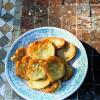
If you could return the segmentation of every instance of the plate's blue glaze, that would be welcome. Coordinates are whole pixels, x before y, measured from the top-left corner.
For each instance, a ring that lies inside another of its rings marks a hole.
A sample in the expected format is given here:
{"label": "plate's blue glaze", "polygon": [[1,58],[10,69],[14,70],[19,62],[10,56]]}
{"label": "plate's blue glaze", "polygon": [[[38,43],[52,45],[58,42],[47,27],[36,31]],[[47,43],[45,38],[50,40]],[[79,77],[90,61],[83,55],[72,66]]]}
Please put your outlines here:
{"label": "plate's blue glaze", "polygon": [[[7,78],[12,88],[20,95],[24,98],[28,99],[29,100],[60,100],[65,98],[69,96],[73,93],[79,88],[83,81],[86,75],[88,66],[87,56],[84,48],[80,41],[78,39],[68,32],[62,29],[57,28],[53,27],[40,27],[27,32],[16,40],[9,51],[7,55],[6,60],[5,69]],[[16,76],[14,70],[15,70],[15,66],[11,60],[10,59],[13,54],[14,54],[15,50],[19,47],[28,45],[31,42],[37,40],[41,38],[48,37],[52,37],[50,36],[63,38],[71,43],[73,43],[78,48],[76,57],[70,62],[75,69],[75,72],[72,78],[68,81],[62,83],[62,86],[60,90],[54,93],[48,94],[50,93],[45,93],[38,91],[32,89],[28,87],[25,81],[20,78]]]}

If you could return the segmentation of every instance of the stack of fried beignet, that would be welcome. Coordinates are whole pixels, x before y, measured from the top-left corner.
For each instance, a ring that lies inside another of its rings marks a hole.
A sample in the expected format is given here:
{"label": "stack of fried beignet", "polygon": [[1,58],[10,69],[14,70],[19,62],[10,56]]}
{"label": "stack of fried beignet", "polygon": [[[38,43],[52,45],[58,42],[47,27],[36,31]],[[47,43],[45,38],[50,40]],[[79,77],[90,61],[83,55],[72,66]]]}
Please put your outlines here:
{"label": "stack of fried beignet", "polygon": [[13,60],[16,66],[15,71],[16,75],[26,80],[27,80],[28,84],[31,88],[43,91],[43,92],[52,93],[59,89],[61,87],[61,83],[62,81],[66,81],[70,79],[72,77],[73,73],[73,69],[69,64],[68,62],[73,59],[76,53],[76,47],[72,44],[65,41],[65,40],[61,38],[51,37],[47,37],[49,38],[44,38],[37,41],[31,43],[26,47],[22,47],[17,49],[15,53],[11,58],[12,62]]}

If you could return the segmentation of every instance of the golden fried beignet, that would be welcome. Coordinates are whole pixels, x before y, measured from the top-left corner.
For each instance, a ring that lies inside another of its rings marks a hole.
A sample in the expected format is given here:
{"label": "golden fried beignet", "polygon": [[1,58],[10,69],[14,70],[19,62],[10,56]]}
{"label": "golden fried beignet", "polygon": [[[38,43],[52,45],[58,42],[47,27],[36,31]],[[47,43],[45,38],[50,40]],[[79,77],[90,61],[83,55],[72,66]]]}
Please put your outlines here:
{"label": "golden fried beignet", "polygon": [[31,59],[29,63],[28,70],[27,71],[27,75],[30,80],[37,80],[42,79],[46,79],[46,76],[45,69],[44,69],[47,65],[45,60],[35,59],[36,60],[32,59]]}
{"label": "golden fried beignet", "polygon": [[73,44],[67,43],[63,46],[63,47],[57,50],[57,56],[58,56],[67,61],[69,61],[75,56],[76,52],[76,48]]}
{"label": "golden fried beignet", "polygon": [[37,41],[32,43],[28,46],[27,51],[28,55],[33,59],[46,59],[51,56],[54,56],[55,54],[55,49],[53,45],[50,41]]}
{"label": "golden fried beignet", "polygon": [[64,47],[65,41],[65,40],[61,38],[53,37],[49,37],[42,40],[49,40],[57,49],[62,47],[63,45]]}
{"label": "golden fried beignet", "polygon": [[15,61],[20,61],[22,58],[23,57],[26,55],[26,49],[23,47],[19,48],[18,48],[15,53],[11,58],[11,60],[17,62]]}
{"label": "golden fried beignet", "polygon": [[72,77],[74,73],[74,69],[65,61],[64,60],[65,66],[65,74],[62,78],[62,81],[64,81],[68,80]]}
{"label": "golden fried beignet", "polygon": [[65,73],[64,63],[63,62],[60,58],[55,56],[52,56],[48,58],[47,61],[48,66],[45,67],[46,72],[47,76],[51,82],[53,82],[63,77]]}
{"label": "golden fried beignet", "polygon": [[36,80],[38,81],[29,80],[28,83],[29,87],[33,88],[34,89],[39,89],[37,90],[47,87],[50,83],[51,82],[47,79],[43,80]]}
{"label": "golden fried beignet", "polygon": [[24,79],[28,80],[27,73],[26,75],[27,72],[28,64],[30,57],[28,56],[24,56],[22,59],[22,60],[16,62],[16,67],[15,71],[17,76],[19,76]]}
{"label": "golden fried beignet", "polygon": [[48,93],[52,93],[57,91],[57,90],[61,88],[61,81],[59,80],[51,83],[50,84],[50,85],[40,91],[42,91]]}

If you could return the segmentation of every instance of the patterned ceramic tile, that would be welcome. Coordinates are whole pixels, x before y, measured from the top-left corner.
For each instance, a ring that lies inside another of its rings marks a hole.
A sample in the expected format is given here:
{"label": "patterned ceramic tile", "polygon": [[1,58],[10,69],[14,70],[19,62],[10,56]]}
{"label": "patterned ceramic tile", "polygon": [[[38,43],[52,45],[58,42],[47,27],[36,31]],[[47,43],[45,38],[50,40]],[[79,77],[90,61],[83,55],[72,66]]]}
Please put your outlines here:
{"label": "patterned ceramic tile", "polygon": [[[0,88],[0,95],[4,96],[5,90],[5,81],[2,86]],[[3,80],[2,81],[3,83]]]}
{"label": "patterned ceramic tile", "polygon": [[2,0],[3,4],[3,5],[7,3],[9,1],[7,0]]}
{"label": "patterned ceramic tile", "polygon": [[10,13],[7,13],[3,15],[2,18],[3,20],[7,22],[11,20],[13,17]]}
{"label": "patterned ceramic tile", "polygon": [[4,83],[4,81],[1,77],[0,75],[0,88]]}
{"label": "patterned ceramic tile", "polygon": [[0,40],[0,46],[2,46],[2,47],[6,45],[9,41],[9,39],[4,35]]}
{"label": "patterned ceramic tile", "polygon": [[[15,1],[17,3],[16,0],[4,0],[2,1],[3,2],[2,10],[1,10],[1,17],[0,17],[0,76],[1,78],[0,79],[2,79],[2,80],[0,80],[0,86],[1,86],[2,83],[4,84],[6,80],[7,81],[4,70],[5,70],[4,63],[5,61],[6,54],[9,49],[11,45],[11,41],[12,41],[12,36],[14,36],[12,35],[12,31],[13,31],[13,25],[15,24],[13,22],[14,20],[13,20],[13,17],[15,15],[15,10],[17,9],[14,6],[15,5]],[[6,85],[6,88],[5,85],[3,85],[2,87],[0,87],[0,100],[2,100],[3,97],[4,97],[4,100],[13,100],[9,98],[9,96],[6,95],[10,95],[11,94],[9,90],[11,90],[12,91],[11,87],[9,86],[9,89],[8,89],[8,85]],[[9,91],[9,94],[8,93],[7,91]],[[12,95],[11,95],[11,98],[12,98]],[[4,96],[6,96],[5,98]],[[6,97],[8,97],[7,99]],[[20,6],[19,9],[20,9]],[[1,0],[0,1],[1,2]],[[19,16],[18,17],[19,18]],[[16,37],[18,37],[16,36]],[[9,84],[7,83],[7,84]],[[7,90],[5,91],[5,90]],[[18,1],[18,0],[17,0]],[[3,96],[3,97],[2,96]]]}
{"label": "patterned ceramic tile", "polygon": [[3,8],[2,7],[1,16],[5,15],[7,11]]}
{"label": "patterned ceramic tile", "polygon": [[0,52],[0,60],[4,58],[6,55],[6,51],[3,49],[1,49]]}
{"label": "patterned ceramic tile", "polygon": [[6,35],[9,40],[13,39],[12,38],[12,32],[7,32]]}
{"label": "patterned ceramic tile", "polygon": [[11,2],[7,2],[7,3],[3,5],[3,8],[7,10],[7,11],[11,10],[14,6]]}
{"label": "patterned ceramic tile", "polygon": [[0,14],[1,16],[1,11],[2,7],[1,9],[2,5],[2,0],[0,0]]}
{"label": "patterned ceramic tile", "polygon": [[0,62],[0,75],[3,71],[4,73],[5,67],[4,69],[4,64],[1,60]]}
{"label": "patterned ceramic tile", "polygon": [[4,100],[8,100],[6,99],[11,100],[12,100],[12,93],[13,91],[11,87],[7,81],[5,85],[6,88],[5,89]]}
{"label": "patterned ceramic tile", "polygon": [[0,19],[0,27],[2,27],[5,23],[5,22],[1,17]]}
{"label": "patterned ceramic tile", "polygon": [[11,30],[11,28],[8,24],[4,24],[0,29],[5,35],[7,32]]}
{"label": "patterned ceramic tile", "polygon": [[12,91],[12,100],[26,100],[24,99],[17,94],[16,92]]}
{"label": "patterned ceramic tile", "polygon": [[0,30],[0,37],[1,39],[4,35]]}
{"label": "patterned ceramic tile", "polygon": [[7,81],[7,79],[4,71],[3,73],[0,74],[2,75],[0,75],[5,82]]}
{"label": "patterned ceramic tile", "polygon": [[[16,0],[10,0],[10,1],[15,7]],[[18,1],[19,0],[17,0],[17,1]]]}
{"label": "patterned ceramic tile", "polygon": [[15,7],[14,7],[8,12],[13,16],[14,16],[15,11]]}
{"label": "patterned ceramic tile", "polygon": [[13,29],[14,19],[12,19],[6,23],[8,24],[6,25],[9,25],[11,29],[9,30],[12,31]]}
{"label": "patterned ceramic tile", "polygon": [[4,100],[4,97],[0,95],[0,100]]}

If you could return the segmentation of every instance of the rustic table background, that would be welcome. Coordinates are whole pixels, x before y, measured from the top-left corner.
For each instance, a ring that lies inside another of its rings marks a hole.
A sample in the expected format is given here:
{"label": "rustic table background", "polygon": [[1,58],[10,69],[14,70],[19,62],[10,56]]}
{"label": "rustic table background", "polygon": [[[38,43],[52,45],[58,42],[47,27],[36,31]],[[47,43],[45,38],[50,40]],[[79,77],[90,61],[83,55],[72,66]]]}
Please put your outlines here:
{"label": "rustic table background", "polygon": [[82,42],[85,47],[88,57],[89,64],[88,67],[89,67],[87,75],[83,84],[82,85],[75,93],[65,100],[100,100],[100,80],[99,76],[100,70],[100,0],[0,0],[0,100],[25,100],[22,98],[17,94],[13,91],[6,79],[4,69],[5,71],[5,65],[4,65],[7,52],[14,41],[17,38],[25,32],[33,28],[44,26],[53,26],[62,28],[69,31],[73,34]]}

